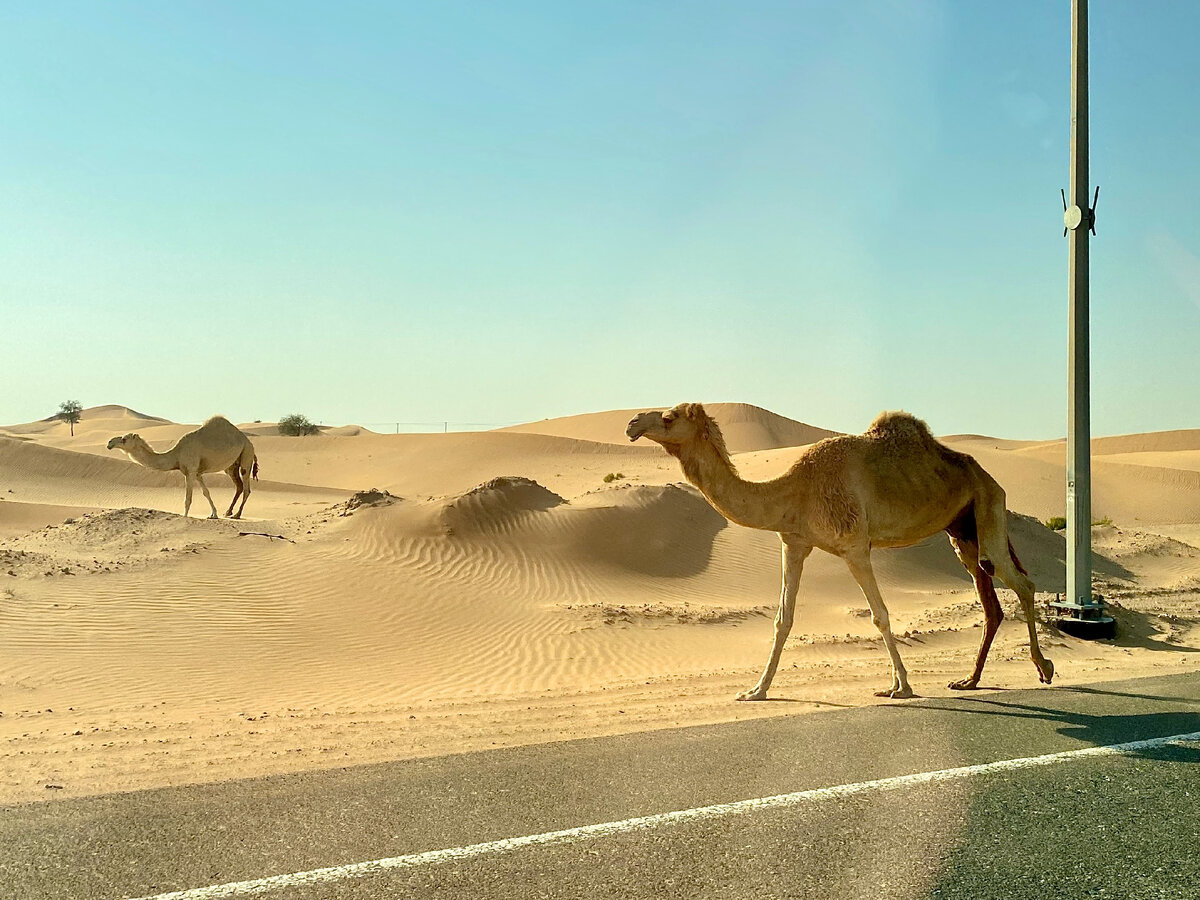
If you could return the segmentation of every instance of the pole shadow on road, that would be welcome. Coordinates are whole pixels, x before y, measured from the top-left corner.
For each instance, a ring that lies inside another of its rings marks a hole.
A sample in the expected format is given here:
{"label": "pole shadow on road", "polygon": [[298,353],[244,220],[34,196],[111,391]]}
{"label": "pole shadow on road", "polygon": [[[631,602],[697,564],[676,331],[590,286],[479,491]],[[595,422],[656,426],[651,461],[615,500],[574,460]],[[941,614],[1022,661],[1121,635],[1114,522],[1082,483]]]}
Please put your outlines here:
{"label": "pole shadow on road", "polygon": [[[1176,710],[1150,713],[1096,715],[1032,704],[979,697],[962,697],[950,702],[954,705],[910,703],[905,706],[945,712],[1028,719],[1038,719],[1061,724],[1057,733],[1086,745],[1101,746],[1200,732],[1200,712],[1180,711]],[[1166,745],[1128,753],[1131,757],[1177,762],[1200,763],[1200,745]],[[1200,706],[1200,701],[1176,697],[1163,697],[1090,688],[1062,688],[1055,693],[1081,693],[1103,697],[1126,698]]]}

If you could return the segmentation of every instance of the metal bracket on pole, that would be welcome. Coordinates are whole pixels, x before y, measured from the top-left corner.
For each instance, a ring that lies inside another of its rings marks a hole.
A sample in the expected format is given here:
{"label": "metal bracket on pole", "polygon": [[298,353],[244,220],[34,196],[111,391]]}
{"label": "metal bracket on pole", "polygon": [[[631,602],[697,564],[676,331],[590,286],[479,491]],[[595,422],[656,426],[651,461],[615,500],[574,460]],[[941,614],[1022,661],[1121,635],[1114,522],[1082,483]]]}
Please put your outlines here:
{"label": "metal bracket on pole", "polygon": [[1067,236],[1068,232],[1078,229],[1086,221],[1089,230],[1092,235],[1096,235],[1095,224],[1096,210],[1100,188],[1097,184],[1091,206],[1085,210],[1073,205],[1068,207],[1066,199],[1065,190],[1060,190],[1064,215],[1064,226],[1063,237]]}

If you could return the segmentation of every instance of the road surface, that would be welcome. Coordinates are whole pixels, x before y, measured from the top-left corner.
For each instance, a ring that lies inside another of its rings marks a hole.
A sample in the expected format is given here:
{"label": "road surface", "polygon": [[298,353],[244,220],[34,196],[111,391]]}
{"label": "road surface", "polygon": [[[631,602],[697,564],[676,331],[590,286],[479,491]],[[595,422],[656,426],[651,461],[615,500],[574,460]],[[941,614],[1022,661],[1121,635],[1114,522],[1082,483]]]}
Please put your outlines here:
{"label": "road surface", "polygon": [[0,808],[0,898],[99,900],[175,896],[182,900],[251,896],[282,900],[329,898],[786,898],[1200,897],[1200,675],[1183,675],[1090,686],[990,692],[853,709],[241,781]]}

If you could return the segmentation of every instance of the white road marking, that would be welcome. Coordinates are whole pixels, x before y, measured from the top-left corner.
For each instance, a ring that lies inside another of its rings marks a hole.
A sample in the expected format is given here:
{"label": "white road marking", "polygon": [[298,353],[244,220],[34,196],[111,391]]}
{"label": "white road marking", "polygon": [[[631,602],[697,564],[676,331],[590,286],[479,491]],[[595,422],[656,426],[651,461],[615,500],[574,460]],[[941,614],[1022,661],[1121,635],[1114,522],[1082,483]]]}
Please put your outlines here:
{"label": "white road marking", "polygon": [[813,789],[785,794],[689,809],[439,850],[153,895],[135,900],[217,900],[221,898],[261,895],[277,889],[313,885],[368,876],[388,871],[469,859],[489,854],[509,852],[523,847],[563,844],[686,822],[702,821],[825,800],[971,777],[1099,757],[1120,755],[1185,743],[1200,742],[1200,732],[1184,734],[1015,759]]}

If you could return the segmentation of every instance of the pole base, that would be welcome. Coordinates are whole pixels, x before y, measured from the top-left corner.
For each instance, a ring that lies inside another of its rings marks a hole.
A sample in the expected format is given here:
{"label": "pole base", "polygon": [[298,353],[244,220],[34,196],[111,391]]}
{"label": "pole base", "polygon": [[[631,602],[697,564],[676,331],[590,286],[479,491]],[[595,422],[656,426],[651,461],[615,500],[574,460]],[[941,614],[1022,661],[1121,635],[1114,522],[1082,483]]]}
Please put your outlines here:
{"label": "pole base", "polygon": [[1096,595],[1091,603],[1082,604],[1058,600],[1049,603],[1054,624],[1064,632],[1083,639],[1104,639],[1116,637],[1116,622],[1114,618],[1106,614],[1102,596]]}

